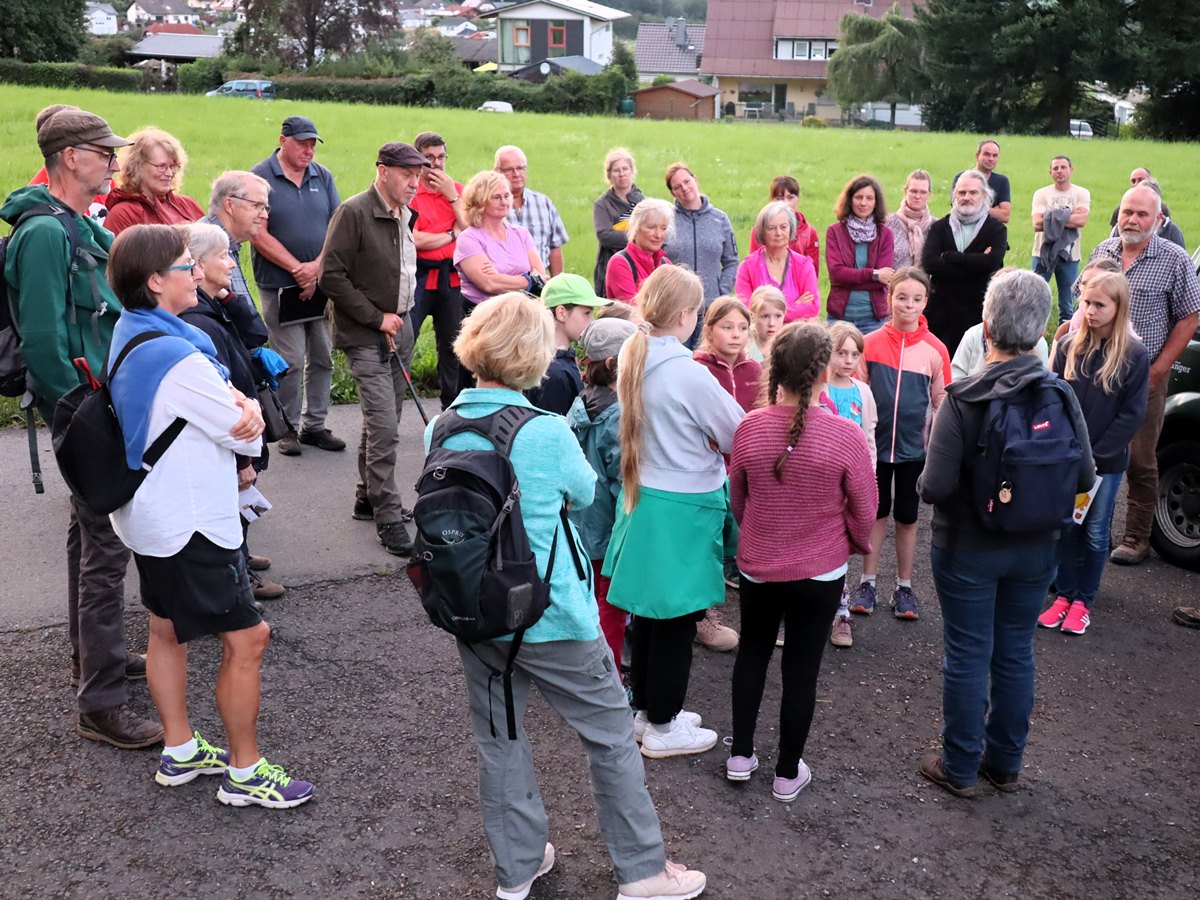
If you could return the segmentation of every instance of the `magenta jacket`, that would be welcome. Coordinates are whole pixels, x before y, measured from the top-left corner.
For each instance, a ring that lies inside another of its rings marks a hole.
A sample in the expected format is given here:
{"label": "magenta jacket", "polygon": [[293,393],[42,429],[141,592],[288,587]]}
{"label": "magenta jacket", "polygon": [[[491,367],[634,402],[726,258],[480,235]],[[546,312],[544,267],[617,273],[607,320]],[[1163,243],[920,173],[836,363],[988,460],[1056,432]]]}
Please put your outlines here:
{"label": "magenta jacket", "polygon": [[750,359],[744,352],[733,367],[710,351],[701,349],[694,352],[692,356],[693,360],[703,365],[709,370],[722,386],[747,412],[753,409],[759,395],[762,364]]}
{"label": "magenta jacket", "polygon": [[[606,291],[608,299],[633,303],[641,284],[658,266],[672,264],[662,249],[651,253],[630,242],[625,249],[614,254],[608,261],[605,279]],[[629,266],[632,259],[638,277],[634,278],[634,269]]]}
{"label": "magenta jacket", "polygon": [[[789,249],[788,261],[783,284],[778,284],[772,279],[765,258],[765,248],[760,248],[747,256],[739,266],[736,282],[736,294],[748,306],[753,291],[760,286],[769,285],[779,288],[784,295],[787,305],[785,322],[818,317],[820,310],[820,299],[817,275],[809,257]],[[803,303],[796,301],[806,293],[811,293],[813,300]]]}
{"label": "magenta jacket", "polygon": [[829,226],[826,233],[826,263],[830,281],[830,289],[827,300],[827,312],[830,317],[843,318],[851,290],[868,291],[875,316],[882,320],[888,318],[887,286],[873,279],[871,270],[892,267],[894,259],[894,235],[884,224],[877,227],[877,237],[868,247],[866,268],[857,268],[854,243],[845,224],[838,222]]}

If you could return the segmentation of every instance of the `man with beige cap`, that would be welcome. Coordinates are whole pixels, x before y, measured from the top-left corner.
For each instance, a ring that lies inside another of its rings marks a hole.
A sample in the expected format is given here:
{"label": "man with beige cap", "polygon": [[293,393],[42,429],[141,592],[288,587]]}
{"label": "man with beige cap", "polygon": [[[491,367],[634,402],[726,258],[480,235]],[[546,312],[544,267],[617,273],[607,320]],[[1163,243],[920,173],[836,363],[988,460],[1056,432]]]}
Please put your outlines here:
{"label": "man with beige cap", "polygon": [[[105,266],[113,235],[86,214],[94,196],[107,192],[117,167],[115,149],[130,142],[114,134],[104,118],[70,107],[54,113],[39,128],[37,140],[46,164],[48,184],[18,188],[0,207],[0,217],[14,227],[4,270],[31,388],[42,417],[49,422],[58,399],[85,379],[71,361],[82,356],[97,376],[103,369],[114,327],[122,308],[105,279]],[[67,532],[68,622],[72,651],[72,681],[78,685],[78,732],[84,737],[127,749],[146,747],[162,741],[162,725],[132,711],[128,705],[127,679],[145,679],[145,658],[126,653],[123,616],[125,575],[130,553],[117,537],[107,516],[99,515],[72,496]]]}

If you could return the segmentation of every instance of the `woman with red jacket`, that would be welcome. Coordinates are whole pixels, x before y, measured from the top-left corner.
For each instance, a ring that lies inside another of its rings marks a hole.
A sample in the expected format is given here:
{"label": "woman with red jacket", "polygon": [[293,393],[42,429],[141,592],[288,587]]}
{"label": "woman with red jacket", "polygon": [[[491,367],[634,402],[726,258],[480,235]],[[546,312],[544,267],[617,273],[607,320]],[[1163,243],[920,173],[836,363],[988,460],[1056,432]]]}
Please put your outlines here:
{"label": "woman with red jacket", "polygon": [[160,224],[171,225],[188,224],[204,218],[204,212],[194,199],[176,192],[181,185],[183,171],[187,163],[187,156],[178,139],[158,128],[143,128],[129,136],[133,143],[123,151],[120,171],[106,200],[108,212],[102,223],[115,235],[134,224]]}
{"label": "woman with red jacket", "polygon": [[887,288],[893,275],[894,235],[885,225],[886,209],[881,184],[872,176],[864,174],[850,179],[833,208],[837,220],[826,231],[826,260],[830,281],[826,312],[830,321],[843,320],[851,322],[865,335],[878,329],[888,319]]}
{"label": "woman with red jacket", "polygon": [[643,281],[659,266],[671,264],[662,247],[674,234],[674,207],[665,201],[648,197],[639,202],[634,208],[628,220],[628,242],[625,249],[614,254],[608,261],[605,278],[607,299],[633,303]]}

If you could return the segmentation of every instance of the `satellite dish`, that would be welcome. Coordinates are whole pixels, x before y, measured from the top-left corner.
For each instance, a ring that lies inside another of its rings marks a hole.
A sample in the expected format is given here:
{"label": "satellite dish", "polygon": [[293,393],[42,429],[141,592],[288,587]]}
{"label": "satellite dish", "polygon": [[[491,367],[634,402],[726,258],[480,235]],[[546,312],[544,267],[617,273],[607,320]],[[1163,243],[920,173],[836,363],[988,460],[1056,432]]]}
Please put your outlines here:
{"label": "satellite dish", "polygon": [[551,65],[547,62],[544,61],[540,64],[539,69],[540,73],[544,75],[548,75],[551,70]]}

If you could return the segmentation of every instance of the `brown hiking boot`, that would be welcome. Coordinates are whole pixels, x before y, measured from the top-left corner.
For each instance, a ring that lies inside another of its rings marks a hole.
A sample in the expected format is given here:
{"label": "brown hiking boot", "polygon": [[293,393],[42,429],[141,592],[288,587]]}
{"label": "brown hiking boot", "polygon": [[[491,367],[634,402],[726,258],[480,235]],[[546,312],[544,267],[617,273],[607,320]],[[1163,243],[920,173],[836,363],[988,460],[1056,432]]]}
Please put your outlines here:
{"label": "brown hiking boot", "polygon": [[283,585],[270,580],[255,571],[251,571],[249,575],[253,596],[257,600],[274,600],[279,598],[285,593],[286,589]]}
{"label": "brown hiking boot", "polygon": [[121,749],[142,749],[162,742],[164,733],[161,724],[156,720],[145,718],[135,713],[127,704],[88,713],[79,713],[77,732],[86,739],[108,743]]}
{"label": "brown hiking boot", "polygon": [[1129,566],[1137,565],[1146,560],[1149,554],[1149,541],[1141,541],[1127,538],[1113,550],[1110,556],[1110,561],[1116,565]]}
{"label": "brown hiking boot", "polygon": [[737,631],[723,624],[720,612],[716,607],[707,610],[704,618],[697,623],[696,641],[708,649],[718,652],[726,652],[736,649],[739,640]]}

